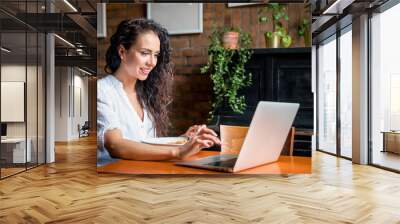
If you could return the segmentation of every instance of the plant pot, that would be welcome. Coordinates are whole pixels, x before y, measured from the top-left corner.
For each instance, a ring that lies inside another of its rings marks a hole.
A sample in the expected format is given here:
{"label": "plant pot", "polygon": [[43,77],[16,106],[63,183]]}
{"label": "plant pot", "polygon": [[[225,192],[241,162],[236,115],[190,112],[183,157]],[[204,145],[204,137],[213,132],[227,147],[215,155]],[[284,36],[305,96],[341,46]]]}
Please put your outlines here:
{"label": "plant pot", "polygon": [[238,47],[239,34],[238,32],[234,32],[230,31],[231,32],[225,32],[222,40],[224,48],[229,49],[237,49]]}
{"label": "plant pot", "polygon": [[305,34],[304,32],[304,41],[305,47],[310,47],[311,45],[311,34],[309,30],[306,30]]}
{"label": "plant pot", "polygon": [[289,36],[285,36],[281,39],[281,43],[282,47],[286,48],[290,47],[290,46],[292,43],[292,38]]}
{"label": "plant pot", "polygon": [[266,44],[266,48],[278,48],[280,47],[280,43],[281,39],[279,35],[275,32],[273,32],[272,35],[272,37],[268,37],[266,32],[264,35]]}

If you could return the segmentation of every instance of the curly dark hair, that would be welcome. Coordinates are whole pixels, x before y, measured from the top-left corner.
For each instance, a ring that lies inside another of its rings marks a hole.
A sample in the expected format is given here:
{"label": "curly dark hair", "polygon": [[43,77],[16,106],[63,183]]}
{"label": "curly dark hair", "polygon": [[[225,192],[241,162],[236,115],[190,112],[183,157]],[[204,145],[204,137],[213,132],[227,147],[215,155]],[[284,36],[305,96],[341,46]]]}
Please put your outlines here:
{"label": "curly dark hair", "polygon": [[119,24],[115,33],[111,36],[110,45],[106,53],[106,61],[105,72],[109,74],[114,74],[119,67],[121,62],[118,52],[118,49],[121,44],[127,50],[134,44],[140,34],[152,31],[159,37],[160,43],[160,51],[156,65],[152,70],[145,81],[137,80],[136,85],[136,91],[139,98],[139,102],[144,106],[151,115],[150,117],[155,125],[156,131],[158,136],[166,135],[170,124],[167,107],[171,100],[171,89],[170,87],[173,73],[172,70],[172,63],[170,60],[170,49],[169,38],[167,30],[157,23],[152,20],[140,18],[138,19],[128,19],[123,21]]}

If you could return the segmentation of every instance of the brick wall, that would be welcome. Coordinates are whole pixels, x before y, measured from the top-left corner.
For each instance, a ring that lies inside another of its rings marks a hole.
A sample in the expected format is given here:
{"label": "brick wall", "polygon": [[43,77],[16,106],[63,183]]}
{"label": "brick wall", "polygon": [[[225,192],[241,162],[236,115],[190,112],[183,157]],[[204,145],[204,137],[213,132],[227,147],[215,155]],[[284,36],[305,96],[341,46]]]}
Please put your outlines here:
{"label": "brick wall", "polygon": [[[208,112],[211,108],[209,101],[211,100],[212,94],[212,84],[208,76],[200,74],[200,67],[206,64],[207,58],[208,37],[211,33],[214,24],[219,27],[226,26],[234,26],[239,27],[243,30],[250,33],[253,39],[252,48],[261,48],[265,47],[264,32],[272,29],[272,24],[258,24],[257,12],[263,5],[254,5],[242,7],[235,7],[229,8],[226,3],[203,3],[203,33],[199,34],[193,34],[177,35],[171,36],[171,46],[173,50],[172,57],[175,67],[175,72],[173,88],[174,101],[171,107],[171,119],[173,126],[170,132],[171,135],[180,134],[185,131],[187,127],[195,123],[205,123],[207,118]],[[107,28],[108,38],[114,31],[119,22],[125,18],[132,17],[145,17],[146,13],[146,4],[107,4]],[[291,47],[303,47],[304,43],[297,36],[297,25],[299,20],[304,16],[302,4],[288,4],[289,23],[284,24],[288,29],[293,39],[293,43]],[[98,40],[98,69],[99,73],[103,73],[105,52],[108,45],[108,39]]]}

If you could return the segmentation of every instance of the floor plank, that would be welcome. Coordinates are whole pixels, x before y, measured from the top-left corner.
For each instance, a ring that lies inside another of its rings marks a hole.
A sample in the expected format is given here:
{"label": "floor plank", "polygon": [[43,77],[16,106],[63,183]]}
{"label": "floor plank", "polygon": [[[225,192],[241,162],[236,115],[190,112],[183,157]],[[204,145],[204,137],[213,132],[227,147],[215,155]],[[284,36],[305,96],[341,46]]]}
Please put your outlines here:
{"label": "floor plank", "polygon": [[153,176],[137,176],[106,174],[96,174],[96,140],[94,136],[65,144],[56,144],[56,163],[42,166],[0,181],[0,223],[212,223],[400,223],[400,175],[369,166],[354,165],[350,161],[317,152],[313,156],[313,174],[303,175],[257,175],[238,177],[220,176],[216,177],[189,175],[183,177],[161,175]]}

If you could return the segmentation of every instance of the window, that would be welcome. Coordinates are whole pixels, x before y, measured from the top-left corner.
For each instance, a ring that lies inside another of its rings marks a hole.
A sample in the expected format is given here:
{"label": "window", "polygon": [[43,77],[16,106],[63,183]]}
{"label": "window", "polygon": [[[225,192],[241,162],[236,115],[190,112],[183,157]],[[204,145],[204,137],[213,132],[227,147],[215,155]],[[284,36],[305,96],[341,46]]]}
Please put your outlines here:
{"label": "window", "polygon": [[319,45],[318,52],[318,106],[318,149],[332,153],[336,153],[336,83],[336,36],[334,35],[325,42]]}
{"label": "window", "polygon": [[[378,165],[393,169],[400,170],[400,157],[395,150],[388,150],[384,145],[385,140],[383,132],[389,132],[393,130],[400,130],[400,67],[399,58],[400,46],[398,39],[400,33],[399,29],[393,28],[398,26],[400,19],[400,6],[399,4],[379,14],[375,14],[371,19],[371,95],[370,104],[371,102],[371,117],[372,163]],[[399,144],[394,148],[400,148]]]}
{"label": "window", "polygon": [[[11,175],[18,173],[45,163],[45,60],[46,56],[45,51],[45,34],[26,24],[11,15],[16,14],[20,16],[26,15],[26,13],[40,13],[43,9],[40,7],[46,2],[42,1],[26,2],[28,1],[1,1],[0,8],[4,7],[10,10],[12,9],[16,11],[7,15],[3,9],[0,13],[0,17],[4,20],[0,25],[0,43],[1,51],[0,64],[1,98],[8,99],[8,106],[4,99],[0,107],[1,114],[6,115],[1,118],[1,123],[4,128],[2,135],[2,140],[0,146],[0,178],[4,178]],[[20,99],[13,102],[9,99]],[[12,110],[9,108],[17,108],[18,111]]]}
{"label": "window", "polygon": [[339,39],[340,43],[340,155],[348,158],[352,158],[352,38],[351,25],[341,31],[341,35]]}

